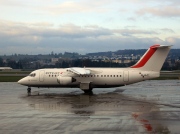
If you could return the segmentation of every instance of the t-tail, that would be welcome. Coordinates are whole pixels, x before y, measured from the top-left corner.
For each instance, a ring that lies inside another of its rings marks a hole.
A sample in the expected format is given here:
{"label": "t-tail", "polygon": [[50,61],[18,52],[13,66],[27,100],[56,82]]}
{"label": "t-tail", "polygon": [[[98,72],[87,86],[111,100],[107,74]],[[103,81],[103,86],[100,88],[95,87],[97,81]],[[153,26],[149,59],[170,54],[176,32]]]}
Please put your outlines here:
{"label": "t-tail", "polygon": [[154,45],[150,47],[142,57],[135,65],[131,66],[131,68],[138,68],[145,71],[152,71],[159,72],[161,69],[168,54],[170,50],[171,46],[158,45]]}

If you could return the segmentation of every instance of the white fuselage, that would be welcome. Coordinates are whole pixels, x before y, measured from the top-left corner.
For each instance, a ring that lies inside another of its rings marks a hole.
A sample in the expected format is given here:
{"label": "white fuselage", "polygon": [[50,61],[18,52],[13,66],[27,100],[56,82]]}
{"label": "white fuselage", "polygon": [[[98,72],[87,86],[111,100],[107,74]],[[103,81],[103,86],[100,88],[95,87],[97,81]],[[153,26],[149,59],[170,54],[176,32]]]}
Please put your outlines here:
{"label": "white fuselage", "polygon": [[[24,78],[21,80],[21,84],[31,87],[80,87],[80,83],[88,83],[93,87],[91,88],[100,87],[115,87],[122,86],[138,82],[145,80],[154,78],[159,77],[159,72],[149,71],[143,71],[138,69],[128,68],[86,68],[96,72],[96,74],[82,75],[78,75],[71,72],[67,71],[67,69],[40,69],[33,72],[31,74],[35,73],[35,76],[28,76]],[[68,79],[64,79],[65,78],[72,78],[72,77],[76,80],[73,82],[68,82]],[[59,78],[64,78],[61,82],[60,83]]]}

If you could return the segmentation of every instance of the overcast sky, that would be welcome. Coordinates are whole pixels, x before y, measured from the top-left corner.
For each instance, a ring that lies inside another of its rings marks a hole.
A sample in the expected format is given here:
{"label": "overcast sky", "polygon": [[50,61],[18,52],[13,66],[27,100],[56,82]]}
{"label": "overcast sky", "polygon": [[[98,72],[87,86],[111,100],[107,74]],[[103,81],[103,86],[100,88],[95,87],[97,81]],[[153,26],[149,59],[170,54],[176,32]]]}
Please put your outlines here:
{"label": "overcast sky", "polygon": [[77,52],[83,54],[91,52],[108,51],[114,51],[122,49],[145,49],[154,44],[173,45],[173,48],[180,48],[180,0],[70,0],[25,0],[0,0],[0,55],[17,53],[18,54],[47,54],[54,50],[54,53],[67,52]]}

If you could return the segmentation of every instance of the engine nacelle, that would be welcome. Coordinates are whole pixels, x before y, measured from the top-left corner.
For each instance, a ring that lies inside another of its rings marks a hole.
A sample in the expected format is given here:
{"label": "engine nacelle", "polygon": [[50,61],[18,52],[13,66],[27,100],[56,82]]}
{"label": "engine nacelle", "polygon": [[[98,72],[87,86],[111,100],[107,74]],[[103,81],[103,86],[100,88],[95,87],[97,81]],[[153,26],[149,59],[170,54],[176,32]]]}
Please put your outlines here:
{"label": "engine nacelle", "polygon": [[58,77],[57,78],[57,82],[61,85],[65,85],[70,84],[76,81],[77,80],[71,77],[64,77],[60,76]]}

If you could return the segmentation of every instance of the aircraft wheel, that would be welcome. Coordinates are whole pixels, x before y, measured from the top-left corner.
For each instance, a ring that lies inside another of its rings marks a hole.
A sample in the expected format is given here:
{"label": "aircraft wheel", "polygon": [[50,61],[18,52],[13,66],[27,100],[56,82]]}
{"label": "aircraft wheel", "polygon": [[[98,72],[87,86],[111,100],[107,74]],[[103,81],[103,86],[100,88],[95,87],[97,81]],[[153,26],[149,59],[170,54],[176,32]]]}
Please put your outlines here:
{"label": "aircraft wheel", "polygon": [[83,90],[85,94],[93,94],[93,93],[92,89],[88,89],[90,90]]}
{"label": "aircraft wheel", "polygon": [[29,87],[28,86],[27,91],[28,95],[31,95],[31,88]]}

